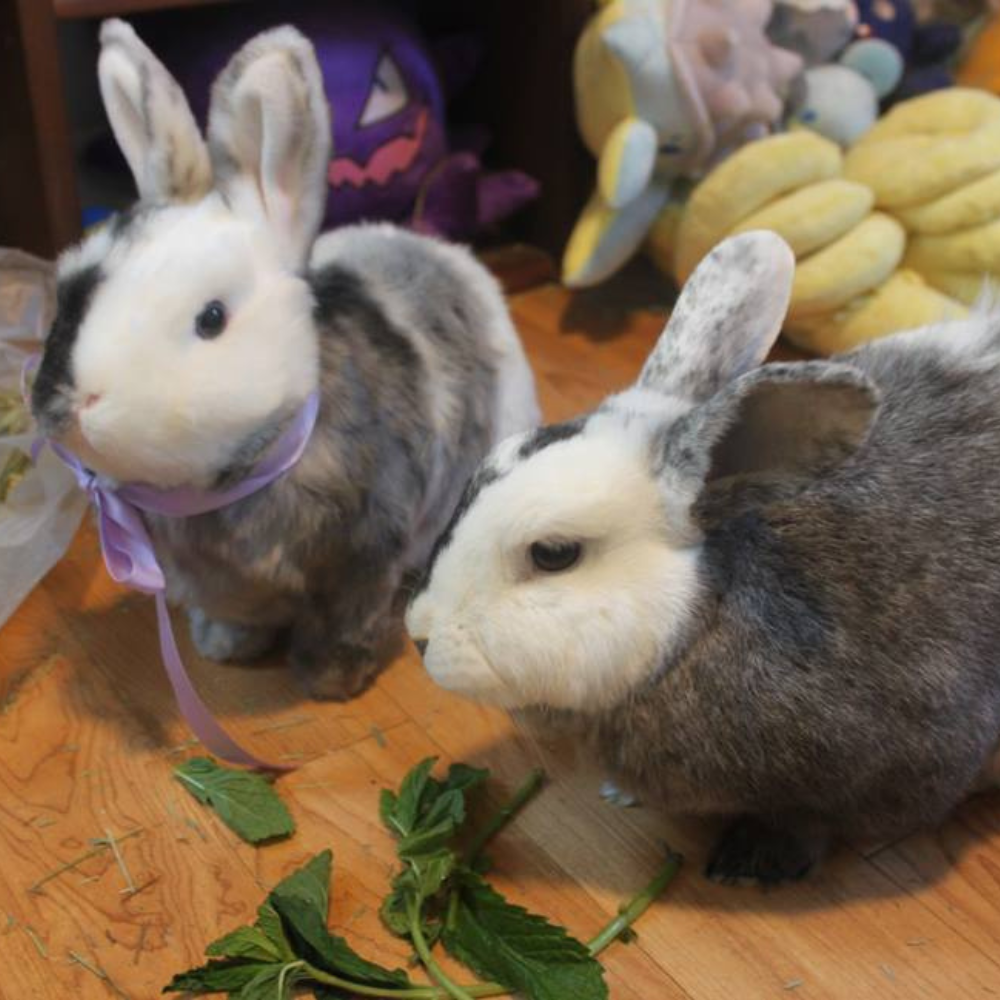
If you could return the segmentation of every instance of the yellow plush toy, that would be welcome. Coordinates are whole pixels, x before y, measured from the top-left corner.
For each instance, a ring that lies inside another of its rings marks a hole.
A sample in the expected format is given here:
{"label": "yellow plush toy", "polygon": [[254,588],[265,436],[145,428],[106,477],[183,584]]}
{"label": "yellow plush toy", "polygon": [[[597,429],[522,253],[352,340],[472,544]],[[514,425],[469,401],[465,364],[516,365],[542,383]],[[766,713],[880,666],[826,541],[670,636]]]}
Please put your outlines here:
{"label": "yellow plush toy", "polygon": [[871,188],[878,206],[893,214],[909,233],[904,263],[936,288],[970,305],[979,295],[985,281],[1000,279],[1000,98],[984,91],[962,88],[951,88],[922,96],[895,107],[847,153],[845,175]]}
{"label": "yellow plush toy", "polygon": [[728,235],[752,229],[769,229],[779,233],[791,245],[798,263],[785,332],[793,342],[811,352],[827,354],[843,351],[880,335],[965,314],[964,306],[929,286],[913,270],[899,269],[908,248],[905,227],[889,213],[877,210],[877,196],[870,185],[845,173],[843,154],[837,145],[809,131],[795,131],[749,144],[720,165],[694,190],[671,228],[656,228],[652,237],[654,258],[664,260],[666,240],[671,244],[674,277],[681,284],[711,247]]}

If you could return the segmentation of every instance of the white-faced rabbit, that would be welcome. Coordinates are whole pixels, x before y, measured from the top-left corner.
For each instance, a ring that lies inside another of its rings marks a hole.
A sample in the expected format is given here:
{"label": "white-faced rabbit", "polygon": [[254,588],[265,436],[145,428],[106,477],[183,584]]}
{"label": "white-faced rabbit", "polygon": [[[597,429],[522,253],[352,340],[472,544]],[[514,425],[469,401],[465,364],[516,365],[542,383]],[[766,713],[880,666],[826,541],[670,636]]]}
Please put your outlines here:
{"label": "white-faced rabbit", "polygon": [[383,643],[399,632],[401,614],[394,601],[403,573],[421,566],[476,464],[497,440],[538,422],[532,375],[496,283],[467,251],[388,226],[351,227],[315,240],[325,198],[330,136],[328,109],[312,45],[288,26],[259,35],[238,52],[214,84],[206,144],[176,83],[126,23],[111,20],[102,26],[99,80],[110,122],[139,188],[139,203],[62,255],[59,262],[58,311],[33,390],[33,408],[43,431],[71,448],[92,469],[120,482],[210,488],[239,480],[318,389],[320,414],[305,454],[289,473],[263,490],[217,512],[181,519],[146,515],[171,598],[188,608],[195,642],[203,655],[238,660],[265,651],[280,632],[289,632],[291,662],[314,695],[347,698],[371,680]]}
{"label": "white-faced rabbit", "polygon": [[833,835],[894,837],[918,825],[937,823],[988,771],[1000,737],[1000,321],[996,314],[880,340],[838,360],[760,365],[782,326],[793,274],[793,256],[777,236],[755,232],[722,243],[695,272],[635,386],[579,419],[502,442],[475,474],[409,608],[406,621],[432,676],[446,687],[501,704],[561,709],[592,733],[603,759],[625,787],[653,796],[679,812],[720,815],[733,821],[711,856],[707,872],[718,879],[773,881],[800,877],[820,858]]}

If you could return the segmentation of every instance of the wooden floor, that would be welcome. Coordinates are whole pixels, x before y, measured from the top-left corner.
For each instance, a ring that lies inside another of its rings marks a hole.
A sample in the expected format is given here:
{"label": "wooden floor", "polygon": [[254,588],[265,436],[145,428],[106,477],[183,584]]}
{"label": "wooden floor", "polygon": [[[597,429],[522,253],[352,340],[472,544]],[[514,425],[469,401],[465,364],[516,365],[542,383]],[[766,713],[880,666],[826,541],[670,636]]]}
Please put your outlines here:
{"label": "wooden floor", "polygon": [[[499,878],[511,896],[562,921],[582,937],[591,934],[659,865],[665,839],[687,856],[687,865],[662,902],[641,920],[638,942],[605,953],[611,995],[618,1000],[710,1000],[1000,997],[1000,796],[986,796],[966,804],[944,829],[875,849],[844,846],[811,882],[771,893],[712,886],[700,874],[711,829],[672,822],[651,808],[616,810],[597,795],[602,776],[570,747],[518,730],[502,712],[475,707],[434,688],[410,652],[393,664],[369,693],[347,706],[304,702],[279,665],[241,669],[200,663],[184,639],[184,654],[206,699],[240,737],[265,754],[303,763],[279,784],[301,828],[288,842],[255,850],[239,842],[171,779],[172,766],[191,751],[160,667],[151,599],[118,591],[103,572],[93,531],[86,527],[67,556],[0,634],[0,990],[2,998],[154,998],[172,973],[199,961],[206,941],[250,918],[265,888],[312,853],[329,845],[335,853],[334,921],[373,956],[406,958],[405,949],[381,930],[376,913],[392,863],[392,845],[377,821],[377,792],[428,753],[489,765],[508,787],[538,762],[548,770],[552,784],[498,843]],[[598,295],[574,299],[552,285],[514,296],[513,308],[538,373],[547,416],[565,418],[630,382],[661,325],[666,305],[640,288],[624,288],[612,307]],[[123,874],[107,851],[29,894],[31,884],[88,849],[91,839],[137,831],[120,849],[140,893],[125,895]],[[624,315],[622,301],[639,303]]]}

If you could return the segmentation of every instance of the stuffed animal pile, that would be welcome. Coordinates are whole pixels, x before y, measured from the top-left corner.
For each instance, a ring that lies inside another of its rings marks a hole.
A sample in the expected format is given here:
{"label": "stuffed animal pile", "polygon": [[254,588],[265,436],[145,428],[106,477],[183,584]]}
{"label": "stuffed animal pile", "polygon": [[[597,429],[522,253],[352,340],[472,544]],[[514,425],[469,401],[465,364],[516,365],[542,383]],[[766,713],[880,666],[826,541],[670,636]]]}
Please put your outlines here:
{"label": "stuffed animal pile", "polygon": [[[619,267],[642,243],[658,265],[681,285],[713,246],[731,234],[766,228],[783,235],[799,261],[785,332],[801,348],[820,354],[834,353],[890,332],[963,316],[990,276],[1000,276],[1000,98],[984,91],[952,86],[947,61],[962,40],[959,24],[938,22],[935,9],[898,2],[851,3],[846,0],[779,0],[765,18],[765,2],[721,6],[706,0],[611,0],[594,20],[577,49],[577,87],[581,130],[599,159],[597,191],[576,225],[564,259],[564,281],[571,286],[596,283]],[[669,122],[682,121],[684,86],[717,108],[725,94],[748,115],[735,127],[677,131],[675,145],[662,143]],[[660,90],[655,90],[643,48],[655,36],[662,45]],[[700,76],[687,74],[678,36],[701,47]],[[724,46],[719,37],[749,50],[739,58],[708,58]],[[762,96],[781,92],[787,102],[780,112]],[[635,151],[644,142],[647,152],[637,171]],[[739,104],[736,94],[745,91],[756,96]],[[928,92],[898,103],[901,95]]]}

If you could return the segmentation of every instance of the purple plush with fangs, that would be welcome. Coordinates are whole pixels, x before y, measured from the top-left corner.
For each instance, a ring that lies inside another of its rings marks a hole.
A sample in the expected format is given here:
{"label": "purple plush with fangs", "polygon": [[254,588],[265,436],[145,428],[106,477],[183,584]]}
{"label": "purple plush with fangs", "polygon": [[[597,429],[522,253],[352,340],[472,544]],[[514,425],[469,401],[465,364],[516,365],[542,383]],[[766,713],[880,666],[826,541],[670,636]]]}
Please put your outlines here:
{"label": "purple plush with fangs", "polygon": [[198,120],[206,122],[211,83],[235,50],[255,34],[280,22],[295,25],[314,44],[332,113],[333,151],[328,173],[329,193],[323,227],[330,228],[364,220],[391,221],[449,239],[470,240],[537,197],[538,183],[519,170],[485,171],[480,158],[486,144],[483,129],[449,130],[445,103],[470,79],[478,59],[476,39],[462,35],[429,43],[404,10],[370,0],[317,5],[298,0],[282,4],[279,15],[272,5],[247,5],[236,18],[207,10],[193,23],[199,44],[190,45],[191,28],[172,28],[168,22],[151,35],[153,45],[184,89]]}

